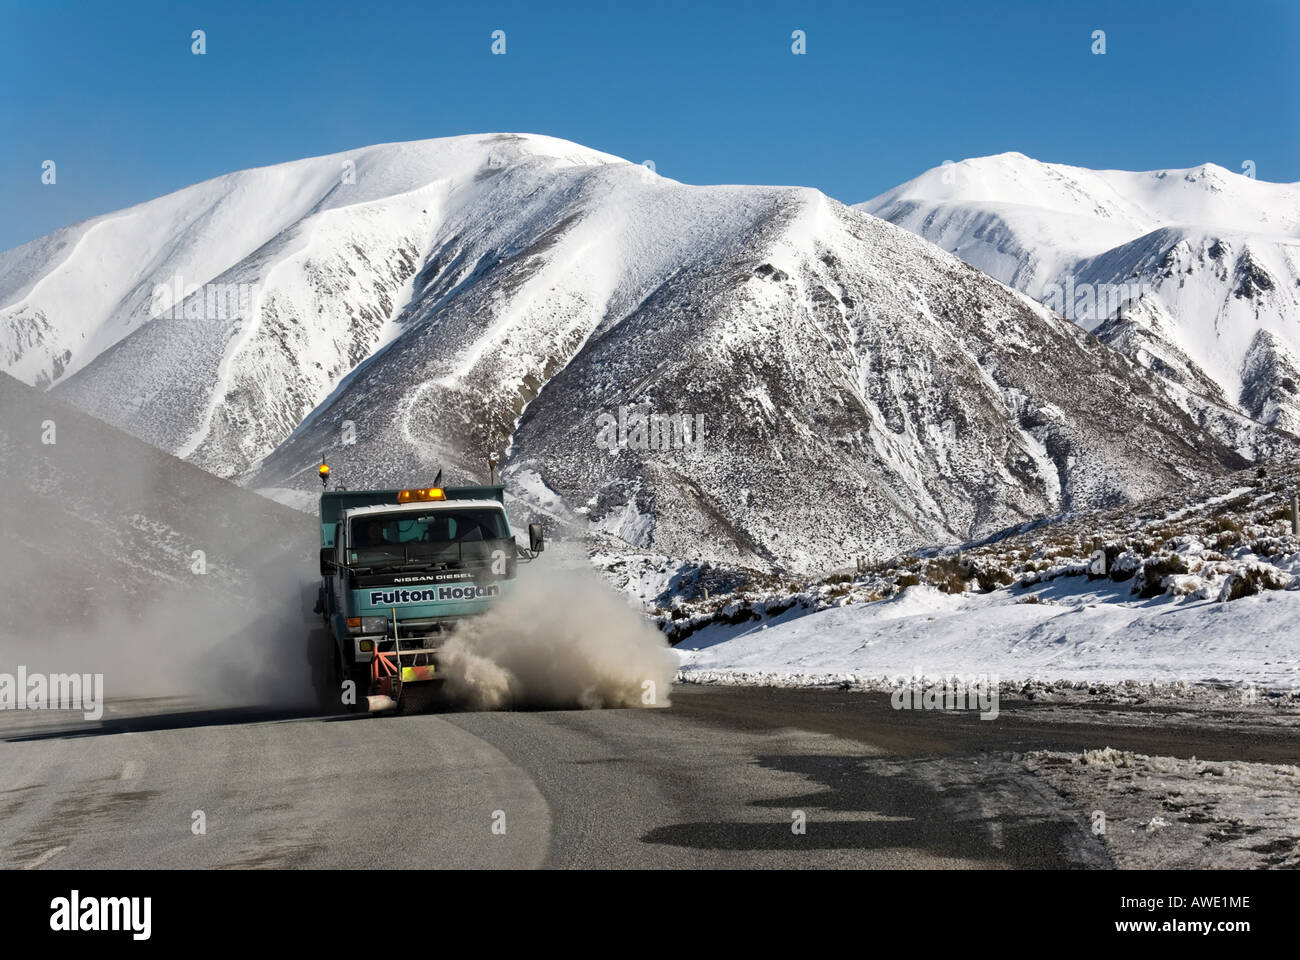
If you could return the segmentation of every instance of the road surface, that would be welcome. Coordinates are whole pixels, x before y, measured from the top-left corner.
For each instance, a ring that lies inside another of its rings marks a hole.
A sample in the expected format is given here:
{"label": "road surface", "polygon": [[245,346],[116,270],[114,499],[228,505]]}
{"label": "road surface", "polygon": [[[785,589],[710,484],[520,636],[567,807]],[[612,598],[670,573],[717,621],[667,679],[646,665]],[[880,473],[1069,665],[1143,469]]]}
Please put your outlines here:
{"label": "road surface", "polygon": [[668,709],[320,717],[252,710],[175,710],[71,724],[58,715],[4,715],[0,746],[0,865],[11,868],[502,867],[796,867],[1108,867],[1110,857],[1088,828],[1087,816],[1019,764],[1018,754],[1035,749],[1079,750],[1105,746],[1182,757],[1300,762],[1300,745],[1290,727],[1223,728],[1180,713],[1128,707],[1076,722],[1063,709],[1003,702],[999,719],[981,722],[974,714],[893,711],[886,696],[843,691],[678,686]]}

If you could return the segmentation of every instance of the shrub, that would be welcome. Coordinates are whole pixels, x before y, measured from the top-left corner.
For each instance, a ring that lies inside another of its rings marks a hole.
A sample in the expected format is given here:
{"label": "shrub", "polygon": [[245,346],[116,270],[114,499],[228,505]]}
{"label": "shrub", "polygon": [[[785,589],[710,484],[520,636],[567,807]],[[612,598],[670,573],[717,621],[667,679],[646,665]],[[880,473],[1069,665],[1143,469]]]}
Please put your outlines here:
{"label": "shrub", "polygon": [[1210,526],[1210,532],[1222,533],[1233,532],[1240,533],[1242,529],[1242,525],[1240,521],[1234,517],[1228,516],[1218,516]]}
{"label": "shrub", "polygon": [[1286,589],[1294,579],[1290,575],[1269,564],[1251,563],[1245,565],[1226,579],[1218,597],[1220,602],[1226,602],[1261,593],[1265,590],[1275,590]]}
{"label": "shrub", "polygon": [[1015,579],[1011,572],[1001,566],[994,566],[976,565],[974,572],[979,584],[980,589],[984,592],[989,592],[1002,586],[1010,585]]}
{"label": "shrub", "polygon": [[1252,552],[1258,555],[1271,557],[1280,552],[1281,545],[1279,539],[1274,537],[1257,540],[1252,543],[1250,548]]}
{"label": "shrub", "polygon": [[966,591],[971,576],[965,565],[950,557],[943,557],[936,560],[931,561],[926,571],[927,579],[943,592],[953,594],[958,594]]}
{"label": "shrub", "polygon": [[1142,565],[1142,560],[1139,555],[1131,551],[1123,551],[1112,560],[1108,559],[1108,570],[1111,581],[1120,582],[1133,578]]}
{"label": "shrub", "polygon": [[1234,547],[1240,544],[1242,538],[1239,532],[1234,530],[1228,530],[1220,533],[1211,543],[1212,547],[1216,550],[1221,551]]}
{"label": "shrub", "polygon": [[1189,570],[1185,560],[1177,554],[1168,554],[1146,560],[1136,578],[1132,589],[1139,594],[1140,598],[1147,599],[1157,596],[1164,592],[1164,579],[1169,576],[1187,574]]}

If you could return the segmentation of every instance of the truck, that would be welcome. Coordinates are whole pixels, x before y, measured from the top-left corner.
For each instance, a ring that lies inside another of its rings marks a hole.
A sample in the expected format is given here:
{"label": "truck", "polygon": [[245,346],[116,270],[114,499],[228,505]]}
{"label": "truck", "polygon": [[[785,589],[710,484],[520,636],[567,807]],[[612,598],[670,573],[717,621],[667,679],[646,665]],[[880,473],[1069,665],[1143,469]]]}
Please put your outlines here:
{"label": "truck", "polygon": [[517,543],[505,509],[503,484],[363,490],[328,489],[329,467],[322,462],[320,565],[321,582],[317,603],[331,682],[340,703],[354,710],[412,712],[437,700],[443,681],[438,652],[459,623],[487,612],[514,584],[519,563],[535,561],[546,546],[541,523],[528,524],[528,548]]}

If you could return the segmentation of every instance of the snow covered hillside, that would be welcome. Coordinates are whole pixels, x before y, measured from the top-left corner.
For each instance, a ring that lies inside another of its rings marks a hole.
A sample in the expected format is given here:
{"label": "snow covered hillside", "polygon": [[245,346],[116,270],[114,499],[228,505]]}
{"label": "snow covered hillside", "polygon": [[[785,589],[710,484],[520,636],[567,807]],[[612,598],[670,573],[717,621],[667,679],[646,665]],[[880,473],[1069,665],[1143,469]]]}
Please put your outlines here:
{"label": "snow covered hillside", "polygon": [[535,181],[566,168],[613,162],[614,158],[549,138],[503,137],[383,145],[341,154],[233,173],[116,213],[78,224],[0,255],[0,354],[7,372],[35,386],[54,384],[61,396],[146,440],[227,477],[239,472],[282,440],[354,367],[397,331],[391,324],[405,302],[414,273],[425,267],[433,236],[459,206],[480,199],[479,185],[508,166],[533,172]]}
{"label": "snow covered hillside", "polygon": [[1211,404],[1222,404],[1293,433],[1300,432],[1300,184],[1266,183],[1208,163],[1192,169],[1143,172],[1101,171],[1040,162],[1014,152],[940,166],[857,207],[909,229],[1093,331],[1106,342]]}
{"label": "snow covered hillside", "polygon": [[409,484],[445,468],[447,482],[483,478],[493,457],[528,507],[621,548],[772,570],[813,571],[928,544],[970,540],[1045,514],[1110,505],[1216,476],[1275,442],[1238,412],[1207,412],[1081,330],[918,237],[806,188],[686,186],[608,155],[544,136],[487,135],[386,145],[223,176],[0,254],[0,362],[17,376],[199,466],[291,502],[314,488],[317,458],[328,452],[338,481],[353,486]]}
{"label": "snow covered hillside", "polygon": [[1027,526],[961,549],[907,554],[861,571],[799,584],[756,581],[730,592],[677,589],[650,600],[663,630],[679,643],[686,678],[794,682],[832,678],[877,687],[912,676],[997,675],[1004,681],[1064,681],[1068,684],[1227,681],[1283,690],[1300,704],[1300,540],[1291,530],[1289,493],[1300,481],[1300,468],[1223,477],[1189,497],[1175,497]]}

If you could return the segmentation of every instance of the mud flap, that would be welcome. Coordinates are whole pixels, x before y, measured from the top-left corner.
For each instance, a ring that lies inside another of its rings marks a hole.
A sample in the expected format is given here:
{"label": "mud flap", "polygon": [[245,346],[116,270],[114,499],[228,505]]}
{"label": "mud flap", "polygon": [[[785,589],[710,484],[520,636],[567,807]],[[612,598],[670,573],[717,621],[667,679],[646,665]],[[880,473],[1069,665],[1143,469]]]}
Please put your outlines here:
{"label": "mud flap", "polygon": [[424,713],[445,705],[444,680],[436,679],[423,682],[403,683],[397,705],[397,712],[401,715],[410,715]]}

